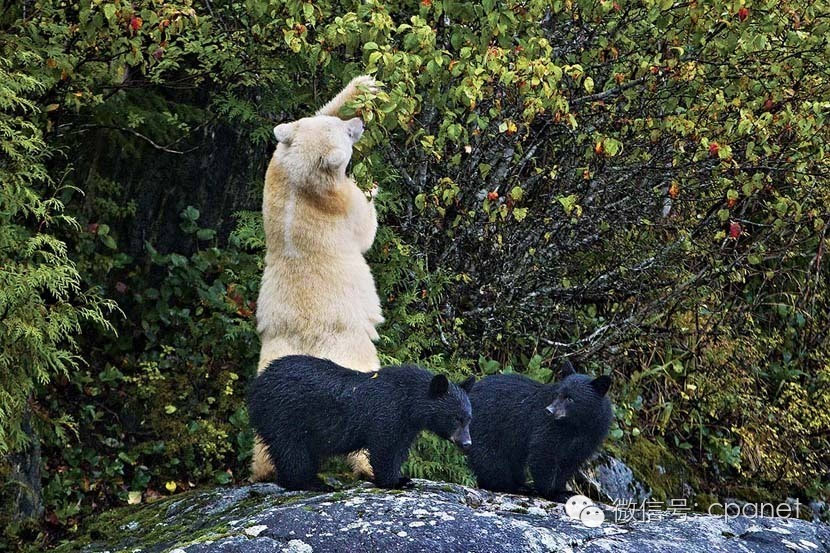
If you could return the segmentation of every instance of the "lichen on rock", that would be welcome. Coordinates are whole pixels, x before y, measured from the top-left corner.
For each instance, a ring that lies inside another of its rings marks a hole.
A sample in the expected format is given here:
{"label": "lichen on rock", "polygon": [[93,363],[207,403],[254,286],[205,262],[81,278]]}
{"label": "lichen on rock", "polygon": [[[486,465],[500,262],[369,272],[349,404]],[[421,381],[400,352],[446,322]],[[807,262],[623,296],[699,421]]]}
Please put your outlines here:
{"label": "lichen on rock", "polygon": [[795,551],[830,552],[830,526],[794,519],[703,516],[699,515],[673,516],[666,513],[652,521],[615,523],[615,507],[600,505],[606,520],[600,527],[590,528],[567,516],[562,505],[537,498],[494,493],[453,484],[415,480],[413,488],[392,491],[380,490],[367,483],[333,492],[289,492],[271,483],[191,492],[152,504],[105,513],[85,529],[81,539],[60,548],[60,552],[105,553],[256,553],[275,552],[308,553],[359,551],[407,552],[411,551],[503,553],[520,552],[679,552],[690,553]]}

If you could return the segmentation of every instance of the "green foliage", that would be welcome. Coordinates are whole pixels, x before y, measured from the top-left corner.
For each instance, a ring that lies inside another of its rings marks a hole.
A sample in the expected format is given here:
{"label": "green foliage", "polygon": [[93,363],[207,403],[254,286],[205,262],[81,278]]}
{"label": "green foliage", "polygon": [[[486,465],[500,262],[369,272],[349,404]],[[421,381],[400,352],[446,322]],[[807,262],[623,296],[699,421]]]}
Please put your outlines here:
{"label": "green foliage", "polygon": [[[264,246],[257,206],[274,123],[310,114],[355,74],[370,72],[386,86],[349,107],[366,119],[367,131],[355,150],[352,171],[361,187],[380,186],[381,227],[370,258],[387,320],[378,349],[383,362],[419,362],[456,378],[515,370],[548,382],[565,354],[592,373],[614,371],[614,448],[626,457],[659,443],[659,456],[693,468],[696,491],[719,493],[750,481],[778,495],[826,496],[830,286],[827,267],[828,175],[828,7],[771,2],[636,3],[578,0],[547,2],[305,2],[218,0],[208,5],[150,0],[74,3],[47,1],[14,3],[0,13],[0,178],[0,314],[0,415],[13,421],[31,396],[41,424],[50,520],[70,529],[79,514],[131,498],[144,501],[194,485],[243,479],[250,441],[241,399],[259,350],[252,317]],[[462,458],[445,443],[429,436],[420,438],[406,467],[410,474],[470,482]],[[108,306],[94,290],[116,301],[127,317],[111,319],[118,336],[101,328]],[[20,443],[19,431],[0,429],[0,452]],[[72,365],[75,350],[85,363]]]}
{"label": "green foliage", "polygon": [[262,267],[261,224],[248,214],[239,214],[239,227],[219,249],[213,232],[199,226],[200,211],[190,206],[180,214],[182,235],[197,245],[193,254],[161,254],[150,244],[146,244],[149,266],[131,268],[115,286],[119,304],[132,316],[117,323],[119,338],[86,346],[91,366],[79,369],[52,389],[41,401],[50,412],[69,413],[83,431],[77,435],[47,434],[45,456],[56,463],[48,467],[56,476],[49,479],[45,491],[47,506],[65,523],[91,502],[126,502],[134,491],[133,500],[151,500],[199,482],[229,483],[246,470],[253,439],[244,408],[244,391],[258,359],[259,344],[253,314]]}
{"label": "green foliage", "polygon": [[94,290],[82,290],[80,276],[58,233],[77,231],[77,223],[64,213],[64,206],[54,195],[56,187],[44,165],[49,152],[37,123],[42,113],[34,98],[44,91],[44,84],[38,79],[19,70],[20,65],[40,62],[32,53],[0,50],[0,151],[0,181],[3,187],[0,196],[0,333],[0,417],[0,456],[26,446],[29,438],[20,427],[29,400],[37,386],[45,384],[57,375],[65,375],[78,364],[76,333],[84,321],[97,323],[103,333],[111,326],[104,316],[115,304],[101,299]]}

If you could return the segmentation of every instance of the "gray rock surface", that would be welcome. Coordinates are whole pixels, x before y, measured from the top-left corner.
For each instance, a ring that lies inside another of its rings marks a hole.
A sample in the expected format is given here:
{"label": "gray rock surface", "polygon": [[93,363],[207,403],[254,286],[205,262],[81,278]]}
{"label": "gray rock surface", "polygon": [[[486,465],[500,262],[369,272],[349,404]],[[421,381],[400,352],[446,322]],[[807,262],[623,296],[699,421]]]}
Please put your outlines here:
{"label": "gray rock surface", "polygon": [[152,504],[106,513],[91,523],[82,539],[64,546],[60,551],[105,552],[225,553],[420,552],[577,552],[663,553],[770,552],[830,552],[830,526],[794,519],[670,515],[666,513],[649,521],[615,522],[615,508],[602,505],[606,520],[601,526],[592,529],[566,515],[563,505],[534,498],[486,492],[457,485],[416,480],[413,489],[384,491],[367,484],[330,493],[288,492],[271,483],[191,492]]}
{"label": "gray rock surface", "polygon": [[600,497],[605,501],[619,504],[626,501],[632,501],[639,504],[650,499],[651,493],[646,486],[636,479],[631,468],[620,460],[606,453],[600,453],[590,460],[577,476],[577,484],[581,487],[586,487],[594,492],[590,495]]}

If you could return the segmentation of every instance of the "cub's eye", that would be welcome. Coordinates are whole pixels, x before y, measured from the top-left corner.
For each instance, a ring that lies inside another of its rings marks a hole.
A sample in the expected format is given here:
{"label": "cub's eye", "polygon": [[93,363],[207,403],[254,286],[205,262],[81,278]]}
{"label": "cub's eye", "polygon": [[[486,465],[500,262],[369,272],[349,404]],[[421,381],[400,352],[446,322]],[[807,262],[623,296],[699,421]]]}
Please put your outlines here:
{"label": "cub's eye", "polygon": [[569,398],[565,398],[565,401],[568,403],[572,403],[574,402],[573,398],[567,397]]}

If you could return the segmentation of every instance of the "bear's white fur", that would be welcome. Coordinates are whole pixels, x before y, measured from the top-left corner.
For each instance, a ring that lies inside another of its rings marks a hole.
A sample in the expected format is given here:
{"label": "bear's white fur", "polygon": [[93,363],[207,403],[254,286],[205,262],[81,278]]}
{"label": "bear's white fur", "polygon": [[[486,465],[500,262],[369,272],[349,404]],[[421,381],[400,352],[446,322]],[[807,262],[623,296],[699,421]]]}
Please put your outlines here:
{"label": "bear's white fur", "polygon": [[[278,144],[266,173],[263,200],[263,213],[266,242],[265,266],[257,306],[257,329],[262,341],[258,372],[262,372],[271,360],[291,354],[305,354],[329,359],[351,369],[368,372],[380,368],[374,342],[378,337],[375,326],[384,321],[370,268],[362,255],[372,246],[377,227],[374,201],[366,196],[345,173],[354,145],[363,132],[363,124],[359,117],[343,121],[337,116],[344,104],[366,89],[373,90],[377,87],[370,76],[354,78],[340,93],[313,116],[277,126],[274,131]],[[252,480],[267,479],[275,469],[257,437],[252,460]],[[363,456],[352,459],[356,471],[372,474]]]}

